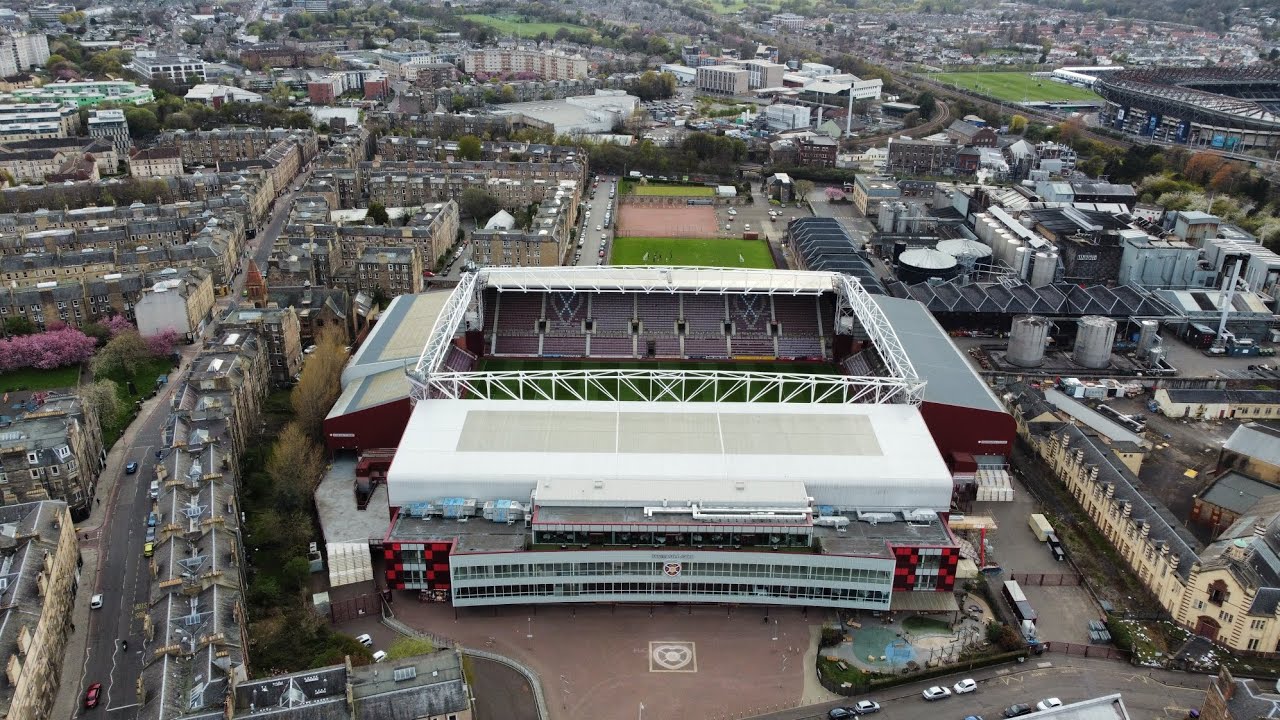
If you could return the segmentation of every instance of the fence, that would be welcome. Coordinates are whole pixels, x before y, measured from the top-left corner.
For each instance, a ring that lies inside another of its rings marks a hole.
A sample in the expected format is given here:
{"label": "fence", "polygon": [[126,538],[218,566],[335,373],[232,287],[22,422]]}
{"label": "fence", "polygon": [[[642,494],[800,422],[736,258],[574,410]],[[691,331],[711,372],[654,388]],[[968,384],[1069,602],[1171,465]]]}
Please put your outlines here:
{"label": "fence", "polygon": [[382,610],[382,597],[378,594],[365,594],[342,600],[331,601],[329,609],[332,622],[336,624],[359,618],[377,616]]}
{"label": "fence", "polygon": [[[820,668],[816,671],[819,682],[828,691],[845,696],[851,696],[937,677],[942,677],[970,671],[979,668],[1016,662],[1024,662],[1029,654],[1025,649],[962,661],[925,670],[920,672],[910,673],[883,678],[868,678],[865,682],[855,683],[845,687],[839,682],[824,675]],[[820,657],[823,652],[819,650]]]}
{"label": "fence", "polygon": [[1061,653],[1070,656],[1080,656],[1092,658],[1117,659],[1126,661],[1130,660],[1130,653],[1113,646],[1082,644],[1057,641],[1042,642],[1042,646],[1046,652]]}
{"label": "fence", "polygon": [[1035,573],[1012,573],[1011,579],[1025,586],[1078,586],[1083,584],[1083,577],[1078,573],[1061,573],[1057,574]]}

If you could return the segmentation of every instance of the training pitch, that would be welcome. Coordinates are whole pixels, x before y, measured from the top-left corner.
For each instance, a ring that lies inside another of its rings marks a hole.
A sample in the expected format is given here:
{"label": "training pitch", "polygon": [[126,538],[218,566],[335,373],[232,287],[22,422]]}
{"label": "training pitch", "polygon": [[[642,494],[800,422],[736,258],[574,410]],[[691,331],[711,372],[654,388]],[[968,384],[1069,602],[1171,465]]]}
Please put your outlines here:
{"label": "training pitch", "polygon": [[694,197],[714,197],[714,189],[706,186],[669,185],[659,184],[635,184],[631,192],[636,195],[643,196]]}
{"label": "training pitch", "polygon": [[1026,101],[1081,101],[1100,100],[1099,96],[1090,90],[1054,81],[1047,78],[1034,77],[1028,73],[1006,72],[955,72],[937,74],[930,76],[942,83],[957,86],[1004,101],[1018,103]]}
{"label": "training pitch", "polygon": [[618,237],[614,239],[610,263],[616,265],[671,265],[771,269],[775,267],[768,245],[765,240],[746,240],[727,238]]}

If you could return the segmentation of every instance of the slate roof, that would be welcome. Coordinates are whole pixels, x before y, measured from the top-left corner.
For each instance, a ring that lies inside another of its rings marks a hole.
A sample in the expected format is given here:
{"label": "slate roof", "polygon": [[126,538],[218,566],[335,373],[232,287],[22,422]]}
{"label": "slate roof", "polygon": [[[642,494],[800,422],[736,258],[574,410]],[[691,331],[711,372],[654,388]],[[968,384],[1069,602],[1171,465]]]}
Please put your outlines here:
{"label": "slate roof", "polygon": [[1171,389],[1164,389],[1170,400],[1175,403],[1186,404],[1207,404],[1254,405],[1280,404],[1280,391],[1268,390],[1229,390],[1207,389]]}
{"label": "slate roof", "polygon": [[1280,467],[1280,429],[1259,423],[1250,423],[1240,426],[1234,431],[1223,446],[1224,451],[1228,451],[1244,455],[1270,465]]}

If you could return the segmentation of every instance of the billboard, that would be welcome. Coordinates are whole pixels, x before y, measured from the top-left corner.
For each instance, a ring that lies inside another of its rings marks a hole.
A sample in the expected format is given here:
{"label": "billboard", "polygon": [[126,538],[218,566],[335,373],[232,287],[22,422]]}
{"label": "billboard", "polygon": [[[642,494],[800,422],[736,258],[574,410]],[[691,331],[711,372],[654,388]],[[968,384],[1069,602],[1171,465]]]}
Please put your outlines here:
{"label": "billboard", "polygon": [[1182,120],[1177,126],[1175,138],[1178,143],[1186,143],[1189,139],[1191,126],[1191,122],[1187,120]]}
{"label": "billboard", "polygon": [[1128,107],[1121,107],[1116,111],[1115,118],[1113,125],[1115,129],[1122,130],[1124,125],[1124,121],[1128,113]]}
{"label": "billboard", "polygon": [[1226,143],[1226,138],[1222,135],[1214,135],[1211,142],[1211,147],[1216,148],[1224,148]]}
{"label": "billboard", "polygon": [[1147,120],[1142,134],[1150,136],[1154,135],[1160,124],[1161,118],[1159,114],[1152,113],[1147,115]]}

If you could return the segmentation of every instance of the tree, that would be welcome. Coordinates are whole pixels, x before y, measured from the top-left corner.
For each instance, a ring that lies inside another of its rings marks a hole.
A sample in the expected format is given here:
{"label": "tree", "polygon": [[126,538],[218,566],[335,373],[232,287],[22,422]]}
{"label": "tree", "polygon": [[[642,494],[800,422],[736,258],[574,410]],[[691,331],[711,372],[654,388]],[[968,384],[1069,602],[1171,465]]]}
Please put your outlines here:
{"label": "tree", "polygon": [[80,387],[78,393],[82,401],[91,408],[99,419],[113,419],[119,416],[124,408],[118,393],[118,386],[114,381],[107,379],[101,379]]}
{"label": "tree", "polygon": [[462,216],[482,220],[489,218],[501,207],[499,201],[490,194],[479,188],[466,188],[459,198],[459,209]]}
{"label": "tree", "polygon": [[371,202],[368,208],[366,217],[367,221],[377,225],[387,225],[389,221],[389,216],[384,204],[377,202]]}
{"label": "tree", "polygon": [[809,196],[815,189],[815,184],[811,180],[799,179],[794,182],[796,197],[802,202],[807,200]]}
{"label": "tree", "polygon": [[36,334],[14,336],[0,341],[0,372],[25,368],[49,369],[82,363],[92,356],[96,341],[79,330],[63,327],[58,329]]}
{"label": "tree", "polygon": [[932,92],[928,91],[923,91],[917,98],[916,104],[919,106],[919,112],[921,117],[926,120],[931,119],[936,111],[936,99]]}
{"label": "tree", "polygon": [[37,328],[26,316],[17,316],[4,318],[1,328],[4,336],[29,335],[36,332]]}
{"label": "tree", "polygon": [[325,468],[324,453],[298,421],[286,424],[274,444],[265,469],[271,480],[277,511],[286,513],[304,510],[308,507],[315,488]]}
{"label": "tree", "polygon": [[130,134],[133,138],[148,138],[156,134],[160,127],[158,118],[154,112],[146,108],[140,107],[128,107],[124,111]]}
{"label": "tree", "polygon": [[143,338],[147,351],[150,356],[159,358],[169,354],[177,343],[181,336],[176,330],[169,328],[157,333]]}
{"label": "tree", "polygon": [[123,315],[112,315],[105,320],[102,324],[107,331],[111,339],[125,332],[132,331],[136,331],[136,327]]}
{"label": "tree", "polygon": [[91,368],[96,377],[123,376],[130,374],[134,368],[151,355],[147,344],[136,331],[122,333],[113,338],[92,357]]}
{"label": "tree", "polygon": [[347,354],[341,343],[341,337],[338,332],[324,331],[316,339],[316,350],[307,356],[300,379],[290,395],[296,421],[309,437],[319,438],[323,420],[341,392],[340,375],[347,358]]}
{"label": "tree", "polygon": [[1012,134],[1021,134],[1026,130],[1028,122],[1026,117],[1016,114],[1011,117],[1009,124],[1009,132]]}
{"label": "tree", "polygon": [[1210,153],[1200,152],[1194,154],[1186,163],[1183,173],[1189,180],[1204,185],[1218,172],[1225,162],[1220,156]]}
{"label": "tree", "polygon": [[482,148],[481,140],[476,136],[468,134],[460,138],[458,142],[458,148],[459,156],[465,160],[478,160],[481,158]]}
{"label": "tree", "polygon": [[1233,190],[1239,175],[1238,168],[1230,163],[1223,163],[1221,167],[1216,171],[1209,182],[1209,186],[1216,192],[1229,192]]}

